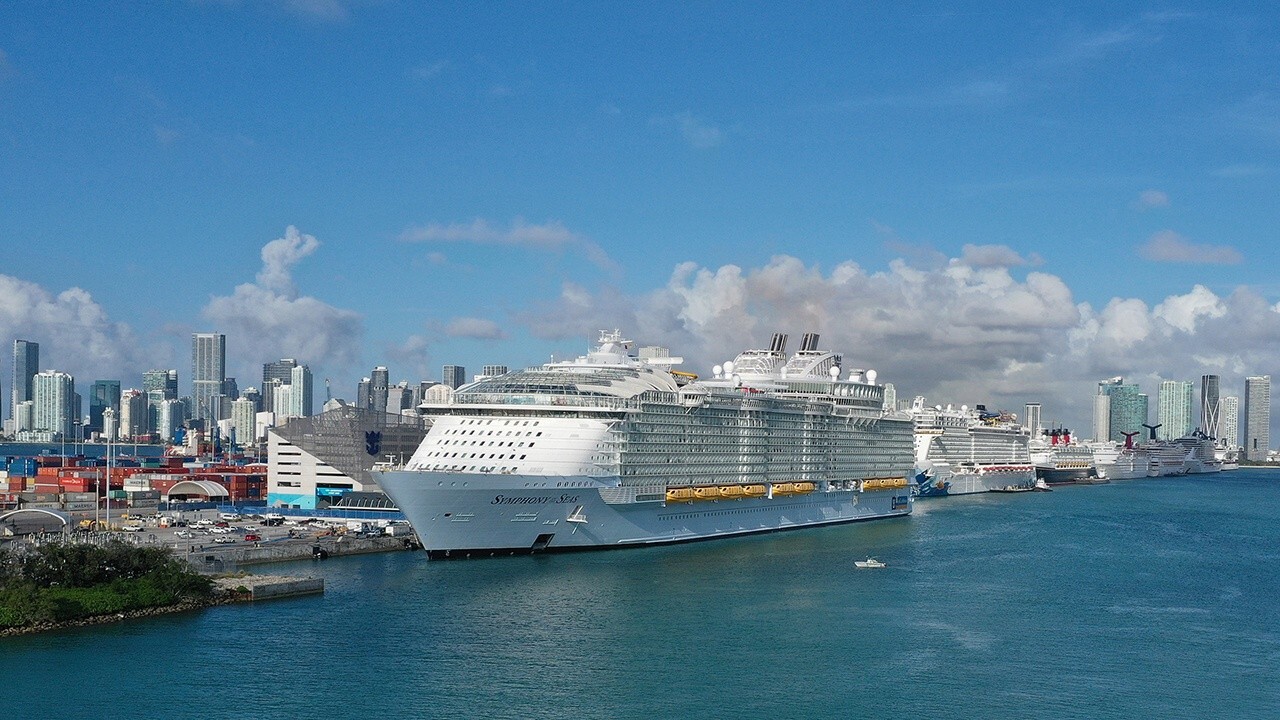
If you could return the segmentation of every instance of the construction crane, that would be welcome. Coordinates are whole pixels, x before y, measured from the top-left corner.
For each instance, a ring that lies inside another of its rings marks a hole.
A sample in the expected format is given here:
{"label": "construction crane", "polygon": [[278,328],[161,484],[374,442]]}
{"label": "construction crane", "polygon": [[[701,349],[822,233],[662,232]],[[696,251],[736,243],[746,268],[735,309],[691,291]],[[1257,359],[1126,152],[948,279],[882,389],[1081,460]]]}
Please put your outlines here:
{"label": "construction crane", "polygon": [[326,404],[332,400],[330,385],[330,381],[329,377],[324,379],[325,384],[326,396]]}

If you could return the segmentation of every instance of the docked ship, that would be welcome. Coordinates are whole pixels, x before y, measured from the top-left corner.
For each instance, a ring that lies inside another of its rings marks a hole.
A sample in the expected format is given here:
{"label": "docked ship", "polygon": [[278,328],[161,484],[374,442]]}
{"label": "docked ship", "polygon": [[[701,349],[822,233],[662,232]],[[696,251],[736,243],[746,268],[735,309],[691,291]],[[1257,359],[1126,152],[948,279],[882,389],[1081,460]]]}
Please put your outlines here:
{"label": "docked ship", "polygon": [[952,407],[927,406],[924,397],[916,397],[909,412],[915,423],[915,448],[916,452],[914,489],[920,497],[968,494],[1010,489],[1031,488],[1036,481],[1035,469],[1028,452],[1029,433],[1011,415],[988,411],[984,405]]}
{"label": "docked ship", "polygon": [[1187,474],[1207,474],[1220,472],[1223,468],[1223,461],[1217,457],[1215,442],[1200,431],[1196,431],[1189,435],[1172,441],[1186,450],[1185,465]]}
{"label": "docked ship", "polygon": [[1142,447],[1148,452],[1150,459],[1150,467],[1148,475],[1152,477],[1161,477],[1183,475],[1188,473],[1188,448],[1176,442],[1157,439],[1156,431],[1161,425],[1151,425],[1146,424],[1142,426],[1149,431],[1149,439]]}
{"label": "docked ship", "polygon": [[582,357],[484,379],[457,389],[447,401],[423,404],[418,410],[432,418],[432,427],[407,464],[373,472],[377,482],[407,517],[431,558],[464,557],[577,549],[654,545],[908,515],[913,507],[907,480],[912,470],[913,423],[905,413],[886,412],[875,370],[843,371],[841,354],[818,349],[818,335],[806,334],[797,353],[786,356],[786,335],[775,335],[768,349],[745,351],[703,380],[671,369],[682,360],[654,352],[640,353],[616,331],[602,333],[598,344]]}
{"label": "docked ship", "polygon": [[1035,466],[1037,479],[1049,485],[1079,483],[1089,483],[1106,480],[1099,476],[1094,460],[1094,453],[1088,446],[1073,443],[1069,429],[1043,430],[1043,436],[1032,441],[1029,448],[1031,459]]}
{"label": "docked ship", "polygon": [[1100,441],[1087,444],[1093,453],[1094,462],[1099,476],[1109,480],[1133,479],[1148,477],[1151,465],[1150,455],[1146,449],[1134,444],[1133,438],[1139,433],[1120,433],[1126,437],[1123,445],[1110,441]]}

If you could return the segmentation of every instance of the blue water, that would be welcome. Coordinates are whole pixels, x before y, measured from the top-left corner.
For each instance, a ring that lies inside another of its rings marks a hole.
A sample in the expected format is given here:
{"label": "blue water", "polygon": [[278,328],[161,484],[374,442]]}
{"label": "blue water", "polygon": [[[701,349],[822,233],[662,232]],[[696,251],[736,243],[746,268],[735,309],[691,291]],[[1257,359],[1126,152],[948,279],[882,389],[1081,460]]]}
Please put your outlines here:
{"label": "blue water", "polygon": [[[34,457],[42,455],[82,455],[88,458],[106,458],[108,445],[99,443],[69,442],[67,443],[0,443],[0,458],[11,457]],[[116,457],[162,457],[165,446],[141,444],[116,443],[111,446],[111,454]]]}
{"label": "blue water", "polygon": [[[395,553],[262,567],[262,572],[323,574],[327,595],[216,608],[196,613],[0,641],[0,716],[20,718],[513,718],[863,717],[942,718],[1280,718],[1280,472],[1243,470],[1218,476],[1132,481],[1035,493],[921,500],[908,518],[665,548],[458,562],[428,562],[421,553]],[[854,570],[852,562],[871,554],[890,564],[886,570]]]}

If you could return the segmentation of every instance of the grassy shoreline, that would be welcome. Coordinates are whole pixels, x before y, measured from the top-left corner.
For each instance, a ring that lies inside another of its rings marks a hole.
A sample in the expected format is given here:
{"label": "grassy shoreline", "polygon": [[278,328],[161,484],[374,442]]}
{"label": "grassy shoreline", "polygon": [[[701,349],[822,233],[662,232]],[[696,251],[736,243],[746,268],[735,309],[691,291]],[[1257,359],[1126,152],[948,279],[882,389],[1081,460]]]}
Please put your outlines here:
{"label": "grassy shoreline", "polygon": [[138,547],[117,541],[96,545],[72,541],[48,543],[22,550],[0,549],[0,636],[111,622],[126,618],[197,609],[236,600],[235,593],[217,593],[212,581],[163,548]]}

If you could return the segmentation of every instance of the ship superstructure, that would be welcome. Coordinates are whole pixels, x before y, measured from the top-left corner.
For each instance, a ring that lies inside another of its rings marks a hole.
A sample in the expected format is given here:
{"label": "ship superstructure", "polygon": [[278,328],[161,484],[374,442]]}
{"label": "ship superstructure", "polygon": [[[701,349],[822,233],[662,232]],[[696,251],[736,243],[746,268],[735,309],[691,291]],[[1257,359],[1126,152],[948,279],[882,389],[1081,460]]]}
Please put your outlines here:
{"label": "ship superstructure", "polygon": [[924,397],[916,397],[909,412],[915,423],[915,489],[920,496],[956,495],[1032,487],[1035,481],[1035,469],[1028,452],[1029,432],[1020,426],[1012,415],[988,411],[984,405],[952,407],[928,406]]}
{"label": "ship superstructure", "polygon": [[799,351],[787,357],[785,335],[775,335],[768,349],[745,351],[703,380],[671,369],[681,358],[637,356],[633,343],[616,331],[602,333],[598,344],[584,356],[487,379],[459,388],[447,402],[424,404],[419,410],[433,418],[432,429],[406,465],[377,473],[379,484],[405,513],[432,557],[666,543],[910,514],[908,479],[912,465],[912,421],[904,414],[886,413],[874,371],[843,370],[841,355],[818,349],[818,335],[806,333]]}

